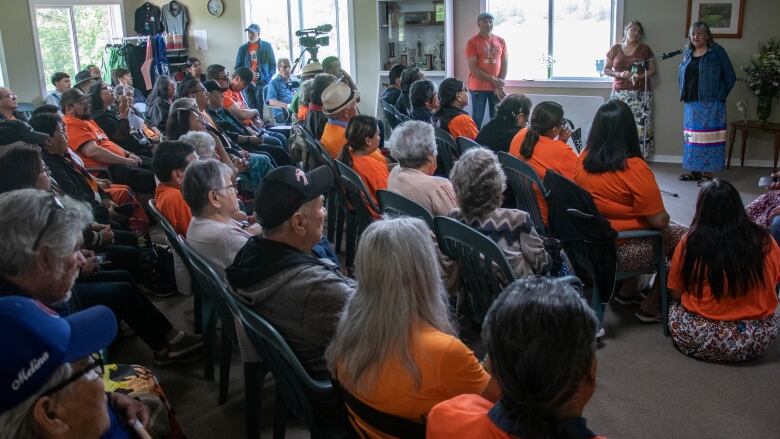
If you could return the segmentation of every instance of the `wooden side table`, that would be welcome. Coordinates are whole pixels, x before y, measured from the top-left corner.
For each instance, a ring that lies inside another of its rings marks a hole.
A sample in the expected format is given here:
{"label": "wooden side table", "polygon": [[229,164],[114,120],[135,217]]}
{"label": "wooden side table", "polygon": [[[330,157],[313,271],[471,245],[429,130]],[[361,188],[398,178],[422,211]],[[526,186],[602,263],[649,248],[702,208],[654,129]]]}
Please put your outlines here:
{"label": "wooden side table", "polygon": [[728,150],[727,164],[726,168],[729,169],[730,167],[731,158],[737,130],[742,130],[741,141],[742,139],[741,161],[740,166],[744,166],[746,146],[747,139],[750,131],[762,131],[774,134],[774,149],[773,172],[777,172],[778,153],[780,149],[780,124],[776,123],[763,123],[759,121],[749,120],[747,121],[735,121],[730,123],[731,129]]}

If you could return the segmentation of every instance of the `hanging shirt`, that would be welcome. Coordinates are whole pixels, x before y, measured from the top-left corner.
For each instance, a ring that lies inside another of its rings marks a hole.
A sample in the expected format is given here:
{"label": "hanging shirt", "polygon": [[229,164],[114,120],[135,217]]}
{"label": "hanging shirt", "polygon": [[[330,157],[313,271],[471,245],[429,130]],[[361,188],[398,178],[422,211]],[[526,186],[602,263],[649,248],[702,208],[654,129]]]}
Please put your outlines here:
{"label": "hanging shirt", "polygon": [[162,7],[162,15],[161,19],[166,31],[169,33],[185,35],[188,22],[188,15],[186,7],[177,1],[172,1]]}
{"label": "hanging shirt", "polygon": [[160,8],[148,2],[146,2],[135,11],[135,30],[138,35],[153,35],[162,31],[162,27],[160,22],[161,18],[161,12]]}

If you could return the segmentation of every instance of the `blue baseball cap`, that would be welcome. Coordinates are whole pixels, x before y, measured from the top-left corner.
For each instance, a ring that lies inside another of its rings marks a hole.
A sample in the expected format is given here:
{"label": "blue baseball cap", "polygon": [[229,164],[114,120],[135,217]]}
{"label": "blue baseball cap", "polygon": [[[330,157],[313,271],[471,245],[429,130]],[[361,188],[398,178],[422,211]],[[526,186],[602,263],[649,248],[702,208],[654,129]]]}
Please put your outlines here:
{"label": "blue baseball cap", "polygon": [[10,296],[0,298],[0,348],[4,358],[0,362],[0,415],[39,392],[57,369],[66,363],[84,358],[106,347],[114,340],[117,330],[117,323],[113,312],[107,307],[100,305],[63,317],[36,300],[20,296]]}
{"label": "blue baseball cap", "polygon": [[245,30],[246,31],[250,31],[256,33],[260,33],[260,29],[259,25],[252,23],[254,24],[250,24]]}

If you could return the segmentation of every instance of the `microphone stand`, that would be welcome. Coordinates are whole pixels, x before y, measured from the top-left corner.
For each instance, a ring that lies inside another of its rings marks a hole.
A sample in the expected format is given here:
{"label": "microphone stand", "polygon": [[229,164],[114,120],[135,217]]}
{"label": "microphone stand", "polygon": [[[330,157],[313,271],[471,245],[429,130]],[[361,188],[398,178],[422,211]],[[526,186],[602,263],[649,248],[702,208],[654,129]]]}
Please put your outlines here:
{"label": "microphone stand", "polygon": [[[647,147],[648,113],[649,102],[648,97],[649,97],[648,82],[648,69],[650,61],[651,61],[655,58],[653,57],[642,60],[634,61],[634,65],[643,69],[643,81],[644,88],[643,95],[642,110],[643,132],[643,136],[642,143],[643,147]],[[664,190],[659,188],[661,194],[677,198],[679,198],[679,194]]]}

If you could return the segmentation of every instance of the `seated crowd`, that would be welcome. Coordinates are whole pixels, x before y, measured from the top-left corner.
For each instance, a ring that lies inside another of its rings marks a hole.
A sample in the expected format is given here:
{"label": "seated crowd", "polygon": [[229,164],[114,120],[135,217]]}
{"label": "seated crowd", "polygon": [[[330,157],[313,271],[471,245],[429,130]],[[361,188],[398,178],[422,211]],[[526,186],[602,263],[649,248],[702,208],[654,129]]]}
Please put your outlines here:
{"label": "seated crowd", "polygon": [[[0,87],[0,231],[0,327],[18,336],[3,338],[2,380],[10,390],[0,398],[0,437],[98,437],[113,430],[154,429],[146,405],[117,391],[104,396],[104,361],[122,320],[151,349],[156,367],[192,361],[204,356],[202,338],[175,327],[146,294],[163,292],[146,259],[157,256],[150,233],[156,211],[229,285],[235,297],[275,328],[312,378],[334,382],[333,392],[308,394],[316,428],[325,437],[340,437],[349,431],[363,437],[529,437],[596,438],[582,415],[596,388],[596,340],[604,335],[603,310],[593,310],[565,275],[587,276],[555,239],[553,203],[535,186],[543,226],[536,227],[530,214],[506,203],[507,179],[498,154],[505,152],[528,165],[541,180],[555,172],[588,193],[597,211],[613,231],[656,230],[662,235],[668,274],[644,289],[639,275],[621,282],[612,297],[618,305],[637,306],[636,317],[646,323],[663,321],[659,286],[665,282],[673,300],[668,315],[673,344],[684,354],[705,361],[727,362],[754,359],[776,341],[780,248],[768,230],[780,209],[756,225],[746,211],[734,186],[716,177],[702,186],[690,227],[671,221],[652,171],[640,152],[636,125],[628,105],[614,99],[599,107],[582,153],[571,147],[562,105],[547,101],[534,105],[522,94],[508,94],[498,103],[496,117],[480,128],[465,110],[470,95],[462,80],[449,77],[437,85],[418,68],[392,67],[383,100],[410,119],[390,129],[380,120],[360,113],[358,87],[334,57],[304,66],[301,87],[292,87],[289,59],[277,60],[277,73],[260,93],[271,111],[256,108],[254,71],[240,66],[231,74],[217,63],[203,70],[197,58],[189,58],[183,82],[161,74],[145,99],[125,68],[111,72],[113,86],[99,78],[100,72],[80,71],[72,88],[68,74],[52,75],[54,90],[26,123],[16,109],[16,95]],[[503,253],[515,277],[493,301],[480,330],[487,355],[483,362],[459,337],[459,279],[456,263],[444,255],[425,221],[371,211],[373,222],[361,231],[353,267],[344,267],[324,233],[327,194],[341,185],[329,163],[336,159],[356,171],[375,206],[383,189],[401,195],[435,216],[451,217],[490,238]],[[655,252],[649,237],[614,241],[617,271],[630,271],[649,264]],[[479,143],[457,156],[449,175],[437,176],[437,130]],[[306,145],[322,149],[323,165],[304,170],[294,152],[295,137],[273,123],[286,123],[318,141]],[[174,251],[170,268],[179,294],[198,294],[186,258]],[[238,330],[242,360],[258,362],[258,354],[243,332]],[[168,436],[177,428],[171,407]]]}

